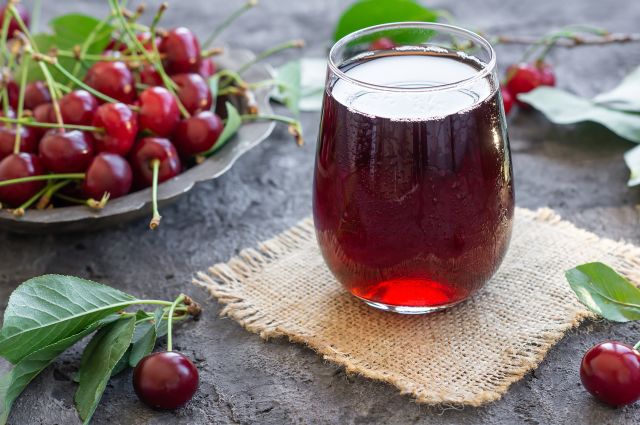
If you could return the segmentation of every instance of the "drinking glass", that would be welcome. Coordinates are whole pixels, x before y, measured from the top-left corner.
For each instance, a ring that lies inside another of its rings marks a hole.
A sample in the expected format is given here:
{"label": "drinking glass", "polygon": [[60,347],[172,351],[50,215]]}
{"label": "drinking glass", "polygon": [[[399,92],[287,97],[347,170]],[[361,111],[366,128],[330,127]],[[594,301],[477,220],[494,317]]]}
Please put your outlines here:
{"label": "drinking glass", "polygon": [[330,51],[314,175],[313,208],[317,239],[326,263],[339,282],[352,294],[373,307],[408,314],[428,313],[449,307],[469,298],[485,284],[499,267],[509,244],[514,210],[514,195],[509,143],[493,48],[485,39],[467,30],[444,24],[409,22],[380,25],[360,30],[339,40]]}

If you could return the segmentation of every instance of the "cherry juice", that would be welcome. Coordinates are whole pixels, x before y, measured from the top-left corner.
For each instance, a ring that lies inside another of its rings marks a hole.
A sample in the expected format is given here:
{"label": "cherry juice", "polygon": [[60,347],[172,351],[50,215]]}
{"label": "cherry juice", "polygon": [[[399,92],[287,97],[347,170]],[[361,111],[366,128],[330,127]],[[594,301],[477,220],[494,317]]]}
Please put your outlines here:
{"label": "cherry juice", "polygon": [[[422,312],[447,307],[468,298],[490,278],[501,263],[510,239],[514,207],[511,161],[500,95],[490,74],[462,88],[455,87],[456,82],[474,79],[481,66],[471,57],[438,49],[433,51],[394,51],[365,55],[339,67],[348,78],[329,75],[324,99],[316,162],[313,198],[315,226],[320,247],[327,264],[338,280],[354,295],[379,308]],[[451,86],[445,90],[402,90],[420,87],[438,87]]]}

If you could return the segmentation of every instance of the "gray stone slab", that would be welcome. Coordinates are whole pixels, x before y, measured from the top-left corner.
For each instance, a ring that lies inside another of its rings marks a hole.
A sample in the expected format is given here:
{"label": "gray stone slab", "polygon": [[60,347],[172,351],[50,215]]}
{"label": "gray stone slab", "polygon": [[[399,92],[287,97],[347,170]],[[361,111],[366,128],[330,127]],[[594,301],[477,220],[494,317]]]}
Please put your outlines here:
{"label": "gray stone slab", "polygon": [[[193,402],[177,412],[157,412],[144,407],[133,394],[130,372],[111,380],[94,418],[94,424],[201,424],[218,423],[427,424],[627,424],[640,422],[640,404],[615,410],[594,401],[580,386],[578,371],[580,358],[588,347],[610,337],[633,343],[640,338],[639,324],[612,325],[605,322],[591,322],[568,334],[549,354],[538,369],[513,386],[502,400],[481,408],[435,408],[418,405],[388,385],[347,375],[338,367],[322,360],[310,350],[282,341],[264,342],[229,319],[218,319],[219,305],[189,283],[194,272],[229,258],[241,249],[280,232],[310,213],[310,191],[318,114],[303,114],[308,144],[298,149],[283,128],[277,129],[271,138],[239,161],[231,171],[218,180],[202,184],[176,205],[165,209],[162,227],[156,233],[148,232],[146,219],[118,228],[88,234],[27,236],[0,234],[0,308],[4,309],[9,293],[23,280],[45,273],[65,273],[95,279],[140,296],[170,299],[183,290],[205,303],[203,320],[180,327],[176,335],[177,347],[196,360],[201,374],[201,388]],[[640,243],[636,190],[627,189],[622,153],[632,145],[597,126],[554,127],[536,113],[522,113],[510,120],[518,205],[531,208],[551,206],[568,219],[601,235]],[[468,0],[452,2],[437,0],[430,5],[450,9],[464,26],[493,33],[538,34],[569,23],[589,23],[622,32],[638,31],[640,6],[637,2],[580,0],[521,2],[501,0]],[[260,7],[241,19],[222,39],[231,45],[259,50],[290,38],[304,37],[309,45],[304,54],[314,56],[325,53],[335,20],[346,3],[336,0],[296,1],[262,0]],[[16,403],[10,424],[79,424],[73,405],[74,385],[71,380],[81,354],[77,348],[66,353],[33,382]],[[558,68],[559,86],[590,95],[611,87],[640,60],[638,45],[557,50],[550,59]],[[231,1],[173,1],[165,24],[190,26],[200,35],[234,7]],[[101,15],[107,10],[103,1],[44,1],[44,18],[73,10]],[[504,66],[520,57],[520,47],[498,47],[499,62]],[[148,1],[151,8],[160,2]]]}

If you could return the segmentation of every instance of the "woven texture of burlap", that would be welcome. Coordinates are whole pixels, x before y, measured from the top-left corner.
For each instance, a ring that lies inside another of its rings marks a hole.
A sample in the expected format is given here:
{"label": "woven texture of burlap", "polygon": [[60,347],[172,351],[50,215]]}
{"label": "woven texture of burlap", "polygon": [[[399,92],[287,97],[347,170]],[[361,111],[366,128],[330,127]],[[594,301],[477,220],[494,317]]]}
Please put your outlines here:
{"label": "woven texture of burlap", "polygon": [[511,385],[537,366],[551,347],[569,330],[591,314],[578,302],[564,277],[564,271],[584,262],[604,261],[637,282],[634,272],[640,265],[640,250],[635,246],[598,237],[565,221],[547,208],[534,212],[520,208],[516,210],[512,242],[500,270],[474,298],[441,313],[423,316],[406,316],[375,310],[348,294],[337,282],[324,264],[316,242],[312,220],[308,219],[254,249],[246,249],[226,264],[218,264],[197,275],[195,283],[203,286],[225,306],[222,313],[234,319],[247,329],[265,338],[284,337],[312,348],[325,358],[344,366],[347,371],[390,383],[421,403],[479,405],[499,399]]}

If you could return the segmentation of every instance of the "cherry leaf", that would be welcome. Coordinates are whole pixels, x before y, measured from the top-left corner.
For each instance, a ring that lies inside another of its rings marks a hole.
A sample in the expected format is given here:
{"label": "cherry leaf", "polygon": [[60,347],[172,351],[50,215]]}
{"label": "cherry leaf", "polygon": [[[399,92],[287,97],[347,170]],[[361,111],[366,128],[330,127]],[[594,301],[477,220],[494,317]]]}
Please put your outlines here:
{"label": "cherry leaf", "polygon": [[600,94],[593,99],[595,103],[614,109],[631,112],[640,112],[640,67],[638,67],[624,78],[620,84],[610,91]]}

